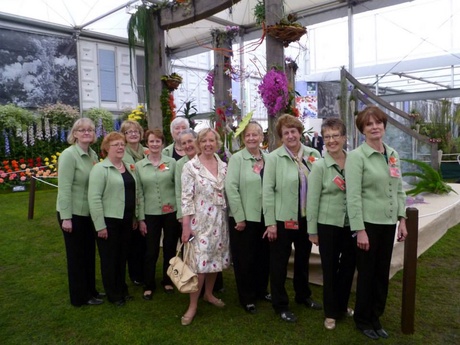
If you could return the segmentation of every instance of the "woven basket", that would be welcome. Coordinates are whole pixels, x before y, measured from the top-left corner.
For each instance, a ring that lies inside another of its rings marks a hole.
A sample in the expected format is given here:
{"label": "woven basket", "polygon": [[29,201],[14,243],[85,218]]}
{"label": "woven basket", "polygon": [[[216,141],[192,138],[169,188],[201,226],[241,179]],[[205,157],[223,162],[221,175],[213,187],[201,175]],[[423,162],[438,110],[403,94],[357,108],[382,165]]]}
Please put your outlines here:
{"label": "woven basket", "polygon": [[279,25],[269,25],[266,29],[268,35],[282,41],[284,46],[286,47],[292,42],[298,41],[308,30],[304,27],[293,26]]}

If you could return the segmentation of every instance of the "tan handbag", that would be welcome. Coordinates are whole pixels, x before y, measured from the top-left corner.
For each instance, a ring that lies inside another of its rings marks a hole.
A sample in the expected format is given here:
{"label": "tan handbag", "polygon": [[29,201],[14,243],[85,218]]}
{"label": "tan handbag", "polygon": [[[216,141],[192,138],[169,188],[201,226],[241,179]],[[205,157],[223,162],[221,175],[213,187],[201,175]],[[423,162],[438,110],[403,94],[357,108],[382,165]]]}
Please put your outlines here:
{"label": "tan handbag", "polygon": [[[198,291],[198,277],[182,259],[180,256],[181,249],[184,244],[181,244],[176,256],[169,260],[170,265],[167,270],[167,275],[169,276],[176,287],[181,293],[192,293]],[[184,258],[189,258],[189,252],[191,244],[187,243],[185,249]]]}

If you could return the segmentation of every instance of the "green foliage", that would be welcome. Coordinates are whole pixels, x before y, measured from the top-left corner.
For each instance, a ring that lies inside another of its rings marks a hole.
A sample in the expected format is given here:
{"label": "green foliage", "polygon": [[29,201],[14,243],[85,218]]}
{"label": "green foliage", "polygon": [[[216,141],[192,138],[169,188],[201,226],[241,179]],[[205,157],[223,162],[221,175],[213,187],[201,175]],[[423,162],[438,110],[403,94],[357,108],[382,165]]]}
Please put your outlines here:
{"label": "green foliage", "polygon": [[196,127],[196,124],[193,118],[198,115],[196,106],[194,105],[192,105],[193,100],[189,100],[191,101],[186,101],[184,104],[183,116],[188,120],[190,128],[193,129]]}
{"label": "green foliage", "polygon": [[253,12],[256,22],[257,25],[261,26],[262,24],[265,20],[265,5],[264,0],[258,0],[258,1],[253,10]]}
{"label": "green foliage", "polygon": [[6,105],[0,105],[0,129],[17,129],[15,128],[27,129],[28,126],[34,124],[36,120],[35,116],[29,111],[11,104]]}
{"label": "green foliage", "polygon": [[165,138],[165,143],[168,144],[172,143],[173,140],[170,131],[170,125],[172,121],[173,117],[173,109],[171,109],[171,105],[170,101],[172,96],[167,88],[163,87],[161,92],[160,99],[162,113],[163,121],[162,120],[163,126],[163,134]]}
{"label": "green foliage", "polygon": [[425,192],[437,194],[447,194],[452,191],[456,193],[449,185],[444,182],[440,173],[430,165],[426,163],[417,160],[407,159],[402,159],[402,160],[415,165],[420,168],[423,172],[409,172],[403,173],[403,176],[410,176],[418,178],[418,180],[413,189],[406,191],[406,194],[411,195],[416,195]]}
{"label": "green foliage", "polygon": [[48,119],[50,123],[59,126],[70,129],[75,121],[80,117],[80,113],[77,107],[72,106],[58,102],[59,103],[53,104],[49,104],[43,107],[39,108],[39,113],[43,119]]}
{"label": "green foliage", "polygon": [[91,109],[84,112],[84,116],[92,120],[96,126],[101,123],[103,129],[106,133],[112,131],[113,131],[114,125],[113,114],[109,111],[105,109],[101,108],[91,108]]}

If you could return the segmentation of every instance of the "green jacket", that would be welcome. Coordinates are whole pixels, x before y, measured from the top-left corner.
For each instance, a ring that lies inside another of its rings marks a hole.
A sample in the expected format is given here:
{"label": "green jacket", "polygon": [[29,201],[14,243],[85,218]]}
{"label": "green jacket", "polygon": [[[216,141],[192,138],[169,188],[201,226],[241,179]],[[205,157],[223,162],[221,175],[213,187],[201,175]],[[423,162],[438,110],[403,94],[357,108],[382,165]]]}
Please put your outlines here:
{"label": "green jacket", "polygon": [[[269,154],[266,159],[263,180],[263,197],[262,201],[265,225],[275,225],[277,221],[298,220],[299,188],[299,182],[298,167],[295,161],[289,155],[283,145]],[[304,161],[306,161],[308,169],[311,170],[312,165],[308,160],[310,155],[319,159],[321,157],[318,151],[312,148],[302,145]]]}
{"label": "green jacket", "polygon": [[[124,214],[125,204],[124,181],[120,173],[110,161],[107,157],[105,160],[95,165],[91,171],[89,179],[89,186],[88,197],[90,212],[96,231],[102,230],[106,228],[105,217],[122,219]],[[136,184],[138,188],[138,183],[136,179],[135,169],[134,165],[124,163],[126,170],[134,177]],[[138,201],[136,201],[136,210],[135,215],[138,216]],[[138,198],[136,192],[136,200]]]}
{"label": "green jacket", "polygon": [[[260,173],[255,173],[253,170],[256,161],[246,148],[232,155],[228,164],[227,175],[225,181],[225,189],[230,209],[230,216],[234,217],[236,222],[249,221],[256,222],[260,222],[262,217],[262,181]],[[263,154],[264,160],[267,155]]]}
{"label": "green jacket", "polygon": [[177,215],[177,219],[181,219],[182,217],[181,197],[182,191],[182,186],[181,181],[182,171],[185,164],[186,163],[190,160],[188,156],[186,155],[176,162],[175,175],[175,191],[176,201]]}
{"label": "green jacket", "polygon": [[[365,229],[364,222],[376,224],[396,224],[400,217],[405,217],[405,202],[406,196],[402,188],[402,181],[401,177],[390,177],[390,165],[386,160],[383,154],[376,151],[366,143],[363,144],[348,154],[345,169],[347,189],[347,206],[351,229],[356,231]],[[398,153],[392,148],[384,144],[389,161],[395,160],[395,165],[401,174],[401,167]]]}
{"label": "green jacket", "polygon": [[169,145],[162,150],[162,154],[166,156],[171,157],[173,156],[174,148],[174,141],[173,143]]}
{"label": "green jacket", "polygon": [[60,215],[61,219],[71,219],[72,215],[85,216],[89,216],[88,191],[88,185],[90,172],[93,167],[98,161],[97,155],[90,147],[88,154],[83,151],[78,144],[74,144],[63,151],[59,157],[58,162],[58,193],[57,197],[56,208]]}
{"label": "green jacket", "polygon": [[307,208],[307,229],[309,234],[317,234],[317,225],[318,223],[340,227],[345,227],[347,220],[346,213],[347,215],[346,191],[340,189],[333,181],[337,176],[343,179],[345,177],[340,173],[340,168],[332,157],[326,152],[323,158],[313,164],[312,170],[308,177]]}
{"label": "green jacket", "polygon": [[[144,220],[146,215],[160,215],[176,211],[175,185],[174,183],[176,162],[173,158],[162,155],[161,162],[158,167],[154,167],[148,157],[136,163],[136,172],[139,184],[139,220]],[[168,211],[163,210],[163,207],[168,205],[172,208]]]}

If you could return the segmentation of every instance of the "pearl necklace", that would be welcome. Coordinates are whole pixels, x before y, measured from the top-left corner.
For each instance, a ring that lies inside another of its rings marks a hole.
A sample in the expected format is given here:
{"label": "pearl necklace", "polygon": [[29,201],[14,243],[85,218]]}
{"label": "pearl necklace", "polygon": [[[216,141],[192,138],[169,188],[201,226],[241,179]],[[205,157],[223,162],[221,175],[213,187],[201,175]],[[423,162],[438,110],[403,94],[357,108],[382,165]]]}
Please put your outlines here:
{"label": "pearl necklace", "polygon": [[114,163],[114,165],[117,170],[121,170],[122,169],[124,165],[123,166],[123,161],[120,165],[120,166],[117,167]]}

